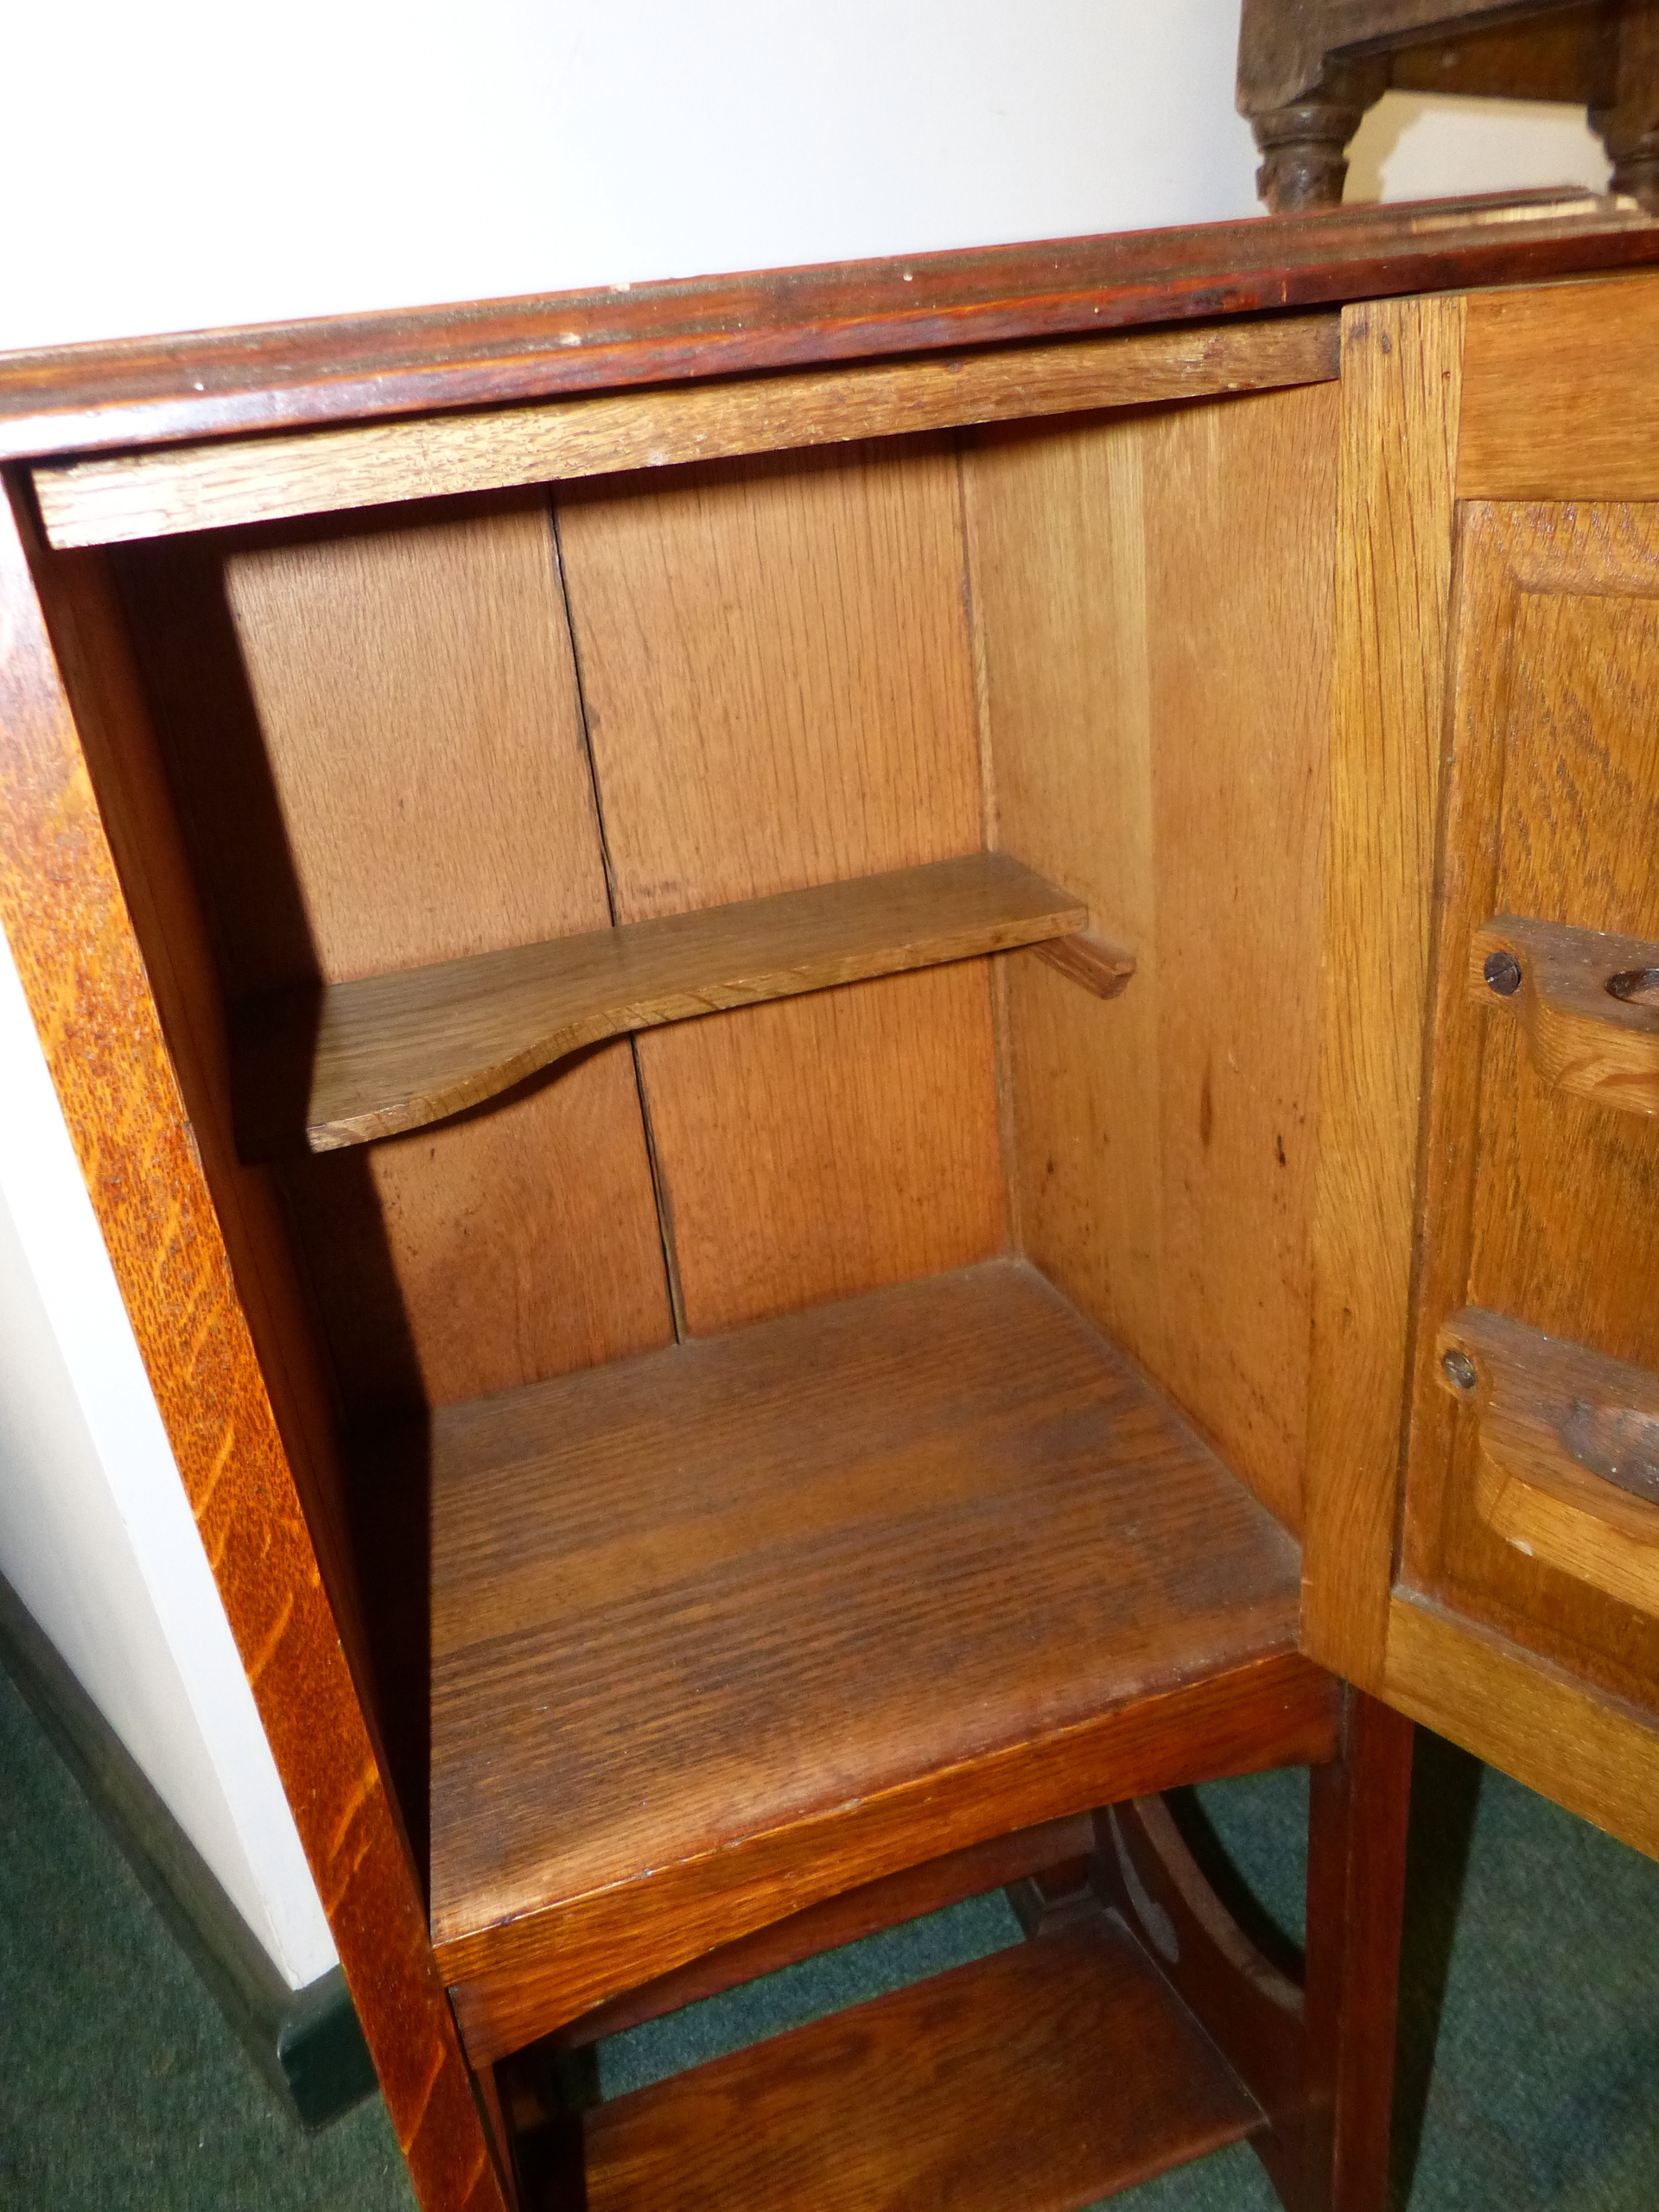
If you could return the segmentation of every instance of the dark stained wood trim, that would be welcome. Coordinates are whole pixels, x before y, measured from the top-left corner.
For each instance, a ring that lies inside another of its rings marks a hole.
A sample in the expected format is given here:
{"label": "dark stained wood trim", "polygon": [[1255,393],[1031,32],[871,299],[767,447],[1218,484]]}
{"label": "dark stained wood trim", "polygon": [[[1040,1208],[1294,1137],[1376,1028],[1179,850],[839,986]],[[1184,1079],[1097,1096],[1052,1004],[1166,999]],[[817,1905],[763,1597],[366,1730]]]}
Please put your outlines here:
{"label": "dark stained wood trim", "polygon": [[502,2212],[501,2193],[426,1929],[422,1898],[381,1780],[240,1302],[31,575],[23,534],[10,502],[0,503],[0,914],[148,1375],[330,1924],[419,2198],[427,2212]]}
{"label": "dark stained wood trim", "polygon": [[1248,314],[1352,299],[1516,282],[1659,262],[1659,225],[1606,196],[1557,190],[1334,212],[727,276],[53,349],[0,359],[0,459],[35,457],[519,401],[553,395]]}

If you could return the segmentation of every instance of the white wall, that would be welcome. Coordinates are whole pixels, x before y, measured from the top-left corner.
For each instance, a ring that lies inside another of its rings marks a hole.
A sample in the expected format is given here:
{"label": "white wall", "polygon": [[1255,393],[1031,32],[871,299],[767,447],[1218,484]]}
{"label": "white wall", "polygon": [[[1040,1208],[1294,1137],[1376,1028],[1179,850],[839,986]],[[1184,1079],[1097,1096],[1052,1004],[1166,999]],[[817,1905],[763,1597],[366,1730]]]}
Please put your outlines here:
{"label": "white wall", "polygon": [[1367,113],[1350,149],[1346,200],[1395,201],[1507,189],[1527,185],[1574,184],[1606,190],[1610,165],[1600,142],[1589,129],[1583,111],[1554,105],[1389,92]]}
{"label": "white wall", "polygon": [[[6,207],[0,348],[1254,214],[1254,147],[1231,103],[1237,0],[851,0],[814,11],[765,0],[288,0],[279,14],[215,0],[60,0],[4,11],[0,66],[14,90],[0,143],[0,206]],[[294,1983],[332,1961],[328,1939],[49,1091],[8,958],[0,957],[0,1561]],[[1389,96],[1361,130],[1351,190],[1385,198],[1605,177],[1605,163],[1580,116]]]}
{"label": "white wall", "polygon": [[293,1987],[300,1987],[334,1964],[335,1953],[144,1372],[10,953],[0,938],[0,1568],[137,1759]]}

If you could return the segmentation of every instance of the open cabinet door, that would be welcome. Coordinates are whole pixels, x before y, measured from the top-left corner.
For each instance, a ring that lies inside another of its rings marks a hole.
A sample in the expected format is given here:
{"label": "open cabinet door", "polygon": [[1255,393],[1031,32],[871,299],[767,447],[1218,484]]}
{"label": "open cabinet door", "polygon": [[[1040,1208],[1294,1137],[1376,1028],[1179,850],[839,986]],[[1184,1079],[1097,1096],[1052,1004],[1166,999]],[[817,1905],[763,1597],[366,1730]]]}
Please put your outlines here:
{"label": "open cabinet door", "polygon": [[1643,277],[1351,308],[1344,314],[1338,639],[1304,1637],[1313,1656],[1650,1854],[1659,1855],[1659,283]]}

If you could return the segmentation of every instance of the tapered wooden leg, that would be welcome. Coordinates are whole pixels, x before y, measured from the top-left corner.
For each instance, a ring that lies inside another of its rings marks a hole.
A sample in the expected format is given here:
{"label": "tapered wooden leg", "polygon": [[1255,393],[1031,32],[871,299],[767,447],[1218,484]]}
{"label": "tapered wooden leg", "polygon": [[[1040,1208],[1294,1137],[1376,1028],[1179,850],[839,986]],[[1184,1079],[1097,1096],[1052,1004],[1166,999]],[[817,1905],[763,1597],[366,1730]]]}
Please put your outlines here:
{"label": "tapered wooden leg", "polygon": [[1382,2212],[1386,2193],[1414,1726],[1376,1700],[1349,1690],[1341,1757],[1312,1773],[1306,1937],[1304,2195],[1292,2212]]}

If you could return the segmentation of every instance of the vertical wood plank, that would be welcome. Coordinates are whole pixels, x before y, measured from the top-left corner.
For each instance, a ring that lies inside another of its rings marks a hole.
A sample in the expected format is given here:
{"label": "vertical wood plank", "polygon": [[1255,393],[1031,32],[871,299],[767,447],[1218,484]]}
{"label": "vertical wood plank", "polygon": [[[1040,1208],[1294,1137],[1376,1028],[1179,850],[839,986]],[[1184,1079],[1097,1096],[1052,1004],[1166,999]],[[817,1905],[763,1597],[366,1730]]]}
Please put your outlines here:
{"label": "vertical wood plank", "polygon": [[1102,931],[1136,948],[1137,975],[1120,1001],[1090,1002],[1033,960],[1007,962],[1021,1233],[1029,1255],[1131,1349],[1287,1524],[1298,1522],[1306,1407],[1315,1004],[1334,522],[1335,394],[1322,388],[1045,432],[986,435],[963,458],[975,524],[1000,841],[1078,890]]}
{"label": "vertical wood plank", "polygon": [[1335,692],[1313,1278],[1313,1341],[1305,1526],[1304,1647],[1323,1663],[1371,1691],[1382,1686],[1402,1442],[1435,848],[1449,629],[1463,301],[1443,298],[1370,303],[1344,311]]}
{"label": "vertical wood plank", "polygon": [[[982,842],[972,659],[963,601],[963,553],[954,461],[947,447],[914,440],[898,446],[729,464],[563,495],[559,528],[619,920],[630,921],[969,852]],[[687,1327],[693,1334],[987,1257],[1006,1240],[988,967],[976,962],[721,1016],[639,1038],[637,1048]]]}
{"label": "vertical wood plank", "polygon": [[[332,982],[606,925],[610,916],[563,607],[546,507],[523,499],[461,516],[365,528],[277,531],[264,543],[149,548],[125,556],[175,776],[232,995],[305,980]],[[349,1403],[446,1403],[652,1346],[671,1332],[655,1211],[631,1054],[623,1044],[582,1058],[487,1112],[365,1152],[285,1170],[287,1197]]]}
{"label": "vertical wood plank", "polygon": [[989,434],[964,447],[963,466],[977,553],[973,591],[982,637],[998,843],[1062,880],[1089,902],[1093,929],[1136,950],[1136,977],[1122,998],[1107,1005],[1086,997],[1040,962],[1004,963],[1009,1010],[1010,1080],[1022,1234],[1027,1253],[1155,1375],[1166,1363],[1161,1281],[1163,1184],[1159,1167],[1159,951],[1154,872],[1151,681],[1146,524],[1146,436],[1141,426],[1108,422],[1045,433]]}
{"label": "vertical wood plank", "polygon": [[502,2200],[447,2000],[429,1945],[423,1906],[363,1722],[230,1268],[31,577],[21,531],[10,505],[0,511],[0,912],[136,1337],[381,2078],[394,2126],[427,2212],[500,2212]]}

